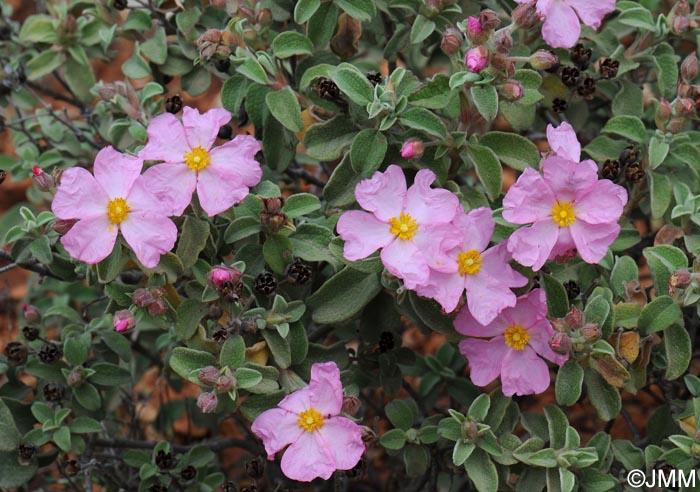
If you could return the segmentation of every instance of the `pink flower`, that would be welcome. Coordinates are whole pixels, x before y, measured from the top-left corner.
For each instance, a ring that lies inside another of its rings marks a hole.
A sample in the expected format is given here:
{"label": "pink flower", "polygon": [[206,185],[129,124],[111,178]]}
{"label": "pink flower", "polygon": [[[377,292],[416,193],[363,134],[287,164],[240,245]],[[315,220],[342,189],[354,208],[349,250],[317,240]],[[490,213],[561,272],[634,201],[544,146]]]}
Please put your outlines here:
{"label": "pink flower", "polygon": [[516,306],[516,296],[510,289],[514,287],[522,287],[527,283],[527,279],[512,269],[508,263],[510,257],[503,243],[488,249],[495,226],[489,208],[478,208],[466,214],[460,212],[451,224],[435,227],[430,252],[440,266],[432,269],[428,283],[424,286],[418,286],[417,294],[437,300],[448,313],[457,307],[462,294],[466,289],[468,308],[474,318],[480,323],[485,325],[493,321],[504,308]]}
{"label": "pink flower", "polygon": [[458,198],[447,190],[430,188],[436,176],[431,170],[422,170],[417,173],[414,184],[407,190],[405,177],[401,168],[391,164],[384,173],[376,172],[371,179],[364,180],[356,186],[355,195],[360,206],[368,211],[348,211],[341,216],[337,224],[337,231],[345,242],[344,255],[347,260],[354,261],[365,258],[381,248],[381,260],[390,273],[404,280],[405,286],[410,289],[427,282],[430,274],[429,267],[434,259],[423,253],[432,239],[426,229],[428,225],[449,223],[455,216],[460,206]]}
{"label": "pink flower", "polygon": [[164,113],[153,119],[147,128],[148,142],[139,155],[146,160],[165,161],[149,169],[144,174],[150,187],[159,199],[169,204],[170,215],[180,216],[189,204],[193,193],[196,189],[201,207],[211,216],[221,213],[246,197],[250,187],[259,184],[262,174],[261,166],[254,158],[261,147],[254,137],[240,135],[223,145],[213,148],[219,129],[230,121],[231,115],[227,110],[220,108],[212,109],[203,114],[190,107],[184,107],[182,123],[172,114]]}
{"label": "pink flower", "polygon": [[470,72],[478,73],[489,65],[489,53],[487,48],[483,46],[478,46],[473,48],[468,51],[466,56],[465,63],[467,67]]}
{"label": "pink flower", "polygon": [[580,157],[580,147],[572,131],[562,126],[556,129],[549,127],[550,145],[557,155],[546,158],[542,164],[543,175],[531,168],[527,168],[508,192],[503,201],[503,219],[515,224],[532,224],[514,231],[508,241],[508,249],[516,261],[535,270],[539,270],[547,260],[577,251],[586,263],[598,263],[605,255],[619,233],[620,227],[618,223],[628,198],[626,190],[606,179],[598,180],[598,166],[591,160],[577,162]]}
{"label": "pink flower", "polygon": [[288,395],[278,404],[278,408],[268,410],[259,415],[253,423],[251,429],[256,435],[262,439],[269,459],[272,460],[277,452],[288,446],[281,460],[281,469],[288,478],[299,481],[309,482],[317,478],[329,479],[335,470],[347,470],[353,468],[359,461],[366,448],[362,440],[362,427],[346,417],[339,416],[343,403],[343,392],[339,370],[334,362],[315,363],[311,369],[311,380],[309,385]]}
{"label": "pink flower", "polygon": [[177,236],[177,227],[168,217],[169,211],[150,191],[145,179],[140,174],[143,164],[142,159],[121,154],[112,147],[106,147],[97,154],[94,165],[94,176],[83,168],[73,167],[63,172],[60,183],[52,203],[52,211],[60,219],[80,219],[61,239],[62,244],[72,257],[89,264],[95,264],[107,257],[113,250],[119,230],[143,266],[150,268],[157,266],[161,255],[173,249]]}
{"label": "pink flower", "polygon": [[[574,46],[580,37],[581,31],[580,21],[596,30],[600,27],[603,18],[615,10],[616,0],[537,0],[537,13],[545,19],[542,29],[543,39],[553,48],[570,48]],[[531,0],[514,0],[520,4],[533,2]]]}
{"label": "pink flower", "polygon": [[550,374],[545,359],[561,366],[569,357],[555,354],[548,345],[554,330],[546,317],[547,309],[545,295],[543,289],[535,289],[529,293],[518,298],[515,307],[507,308],[492,322],[484,327],[465,310],[461,311],[455,321],[456,330],[470,338],[461,341],[459,345],[460,351],[468,358],[470,369],[470,377],[473,383],[479,386],[487,385],[500,376],[503,392],[506,396],[536,394],[545,391],[550,383]]}
{"label": "pink flower", "polygon": [[469,16],[467,20],[467,32],[471,34],[479,35],[485,33],[481,25],[479,17]]}

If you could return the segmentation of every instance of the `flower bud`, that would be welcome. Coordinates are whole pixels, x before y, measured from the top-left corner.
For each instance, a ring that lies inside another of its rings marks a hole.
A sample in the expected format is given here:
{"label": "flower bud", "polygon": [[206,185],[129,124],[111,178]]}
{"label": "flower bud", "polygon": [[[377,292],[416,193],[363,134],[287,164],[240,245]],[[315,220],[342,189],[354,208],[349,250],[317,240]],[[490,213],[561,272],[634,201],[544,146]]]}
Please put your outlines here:
{"label": "flower bud", "polygon": [[202,392],[199,396],[197,400],[197,405],[203,413],[210,413],[214,412],[218,405],[218,399],[216,394],[208,392]]}
{"label": "flower bud", "polygon": [[450,56],[454,55],[458,53],[461,47],[463,41],[463,37],[460,31],[454,28],[449,28],[445,31],[441,45],[441,48],[444,53]]}
{"label": "flower bud", "polygon": [[691,99],[686,97],[682,97],[677,99],[674,106],[675,114],[681,116],[687,116],[695,113],[695,102]]}
{"label": "flower bud", "polygon": [[683,78],[686,82],[691,83],[698,76],[699,68],[699,61],[697,55],[693,52],[684,59],[681,66],[681,73]]}
{"label": "flower bud", "polygon": [[220,371],[216,367],[212,366],[208,366],[200,369],[198,376],[199,381],[206,385],[211,386],[215,384],[218,379],[220,375]]}
{"label": "flower bud", "polygon": [[490,31],[495,29],[499,26],[501,22],[496,12],[490,9],[482,10],[479,16],[479,20],[482,28],[485,31]]}
{"label": "flower bud", "polygon": [[480,22],[479,18],[474,17],[470,16],[467,21],[467,25],[466,32],[467,38],[474,44],[481,44],[485,42],[488,38]]}
{"label": "flower bud", "polygon": [[529,62],[532,67],[538,70],[547,70],[555,66],[558,62],[558,57],[553,53],[547,50],[538,50],[530,57]]}
{"label": "flower bud", "polygon": [[499,53],[504,54],[508,54],[513,48],[513,41],[511,33],[508,29],[502,29],[496,32],[494,43],[495,50]]}
{"label": "flower bud", "polygon": [[166,313],[168,309],[166,303],[162,299],[158,298],[148,306],[148,311],[151,316],[158,316],[162,315]]}
{"label": "flower bud", "polygon": [[42,170],[40,167],[35,165],[32,169],[32,176],[35,185],[40,191],[47,192],[51,190],[55,187],[55,183],[53,178]]}
{"label": "flower bud", "polygon": [[572,346],[572,342],[570,337],[566,333],[560,332],[555,332],[550,339],[549,344],[552,351],[560,355],[565,355],[570,353]]}
{"label": "flower bud", "polygon": [[465,63],[467,67],[470,72],[478,73],[488,66],[490,56],[487,48],[483,46],[478,46],[473,48],[468,51],[466,56]]}
{"label": "flower bud", "polygon": [[415,159],[419,159],[423,156],[424,150],[424,144],[421,139],[413,137],[415,138],[411,138],[404,143],[401,149],[401,156],[405,159],[413,160]]}
{"label": "flower bud", "polygon": [[370,428],[363,425],[362,430],[362,441],[367,444],[369,444],[375,441],[377,437],[375,432]]}
{"label": "flower bud", "polygon": [[223,266],[217,266],[208,272],[207,279],[213,288],[217,289],[221,288],[230,283],[238,283],[240,280],[242,275],[240,271],[234,268]]}
{"label": "flower bud", "polygon": [[140,288],[135,290],[132,296],[132,301],[134,305],[140,308],[146,308],[155,300],[149,289],[144,288]]}
{"label": "flower bud", "polygon": [[676,271],[669,277],[669,294],[673,295],[677,289],[684,289],[688,288],[691,284],[692,277],[688,269],[681,269]]}
{"label": "flower bud", "polygon": [[588,323],[581,328],[581,333],[585,341],[589,343],[593,343],[599,340],[602,336],[602,332],[600,328],[594,324]]}
{"label": "flower bud", "polygon": [[112,84],[105,84],[97,88],[97,92],[99,97],[104,101],[109,101],[116,96],[116,87]]}
{"label": "flower bud", "polygon": [[530,29],[536,25],[539,20],[535,3],[534,1],[521,4],[513,10],[512,17],[517,26],[522,29]]}
{"label": "flower bud", "polygon": [[572,304],[569,311],[566,315],[564,319],[566,326],[571,329],[576,329],[581,328],[585,320],[584,313]]}
{"label": "flower bud", "polygon": [[288,218],[282,210],[284,204],[284,200],[281,196],[276,198],[261,198],[263,205],[263,209],[260,215],[261,223],[271,231],[274,232],[278,231],[287,222]]}
{"label": "flower bud", "polygon": [[77,366],[70,371],[66,377],[66,382],[68,386],[72,388],[76,388],[80,386],[85,382],[86,378],[85,368],[82,366]]}
{"label": "flower bud", "polygon": [[266,26],[270,25],[273,19],[271,10],[268,8],[263,8],[256,14],[256,21],[259,25]]}
{"label": "flower bud", "polygon": [[509,79],[501,88],[501,93],[504,98],[510,101],[517,101],[523,97],[523,87],[521,82],[513,79]]}
{"label": "flower bud", "polygon": [[62,235],[63,235],[70,231],[75,224],[77,223],[78,219],[56,219],[53,224],[52,227],[53,230]]}
{"label": "flower bud", "polygon": [[220,375],[217,379],[214,386],[217,393],[224,394],[222,393],[227,393],[235,389],[237,382],[235,376],[224,375]]}
{"label": "flower bud", "polygon": [[681,15],[681,16],[675,16],[671,22],[670,29],[675,34],[679,34],[684,32],[688,30],[690,26],[690,20],[686,17]]}
{"label": "flower bud", "polygon": [[113,326],[115,330],[120,333],[124,332],[131,329],[135,327],[136,323],[135,317],[131,311],[127,310],[121,310],[114,313],[113,318]]}
{"label": "flower bud", "polygon": [[30,323],[38,323],[41,319],[41,313],[36,306],[31,305],[24,303],[26,304],[22,304],[22,307],[25,319]]}
{"label": "flower bud", "polygon": [[361,404],[360,400],[354,396],[344,396],[342,406],[341,412],[351,416],[355,416],[358,412]]}
{"label": "flower bud", "polygon": [[478,426],[476,420],[471,418],[467,418],[462,425],[462,433],[465,439],[472,442],[478,440]]}
{"label": "flower bud", "polygon": [[672,9],[672,13],[676,15],[685,16],[689,15],[690,13],[690,8],[688,2],[685,0],[681,0],[676,3]]}

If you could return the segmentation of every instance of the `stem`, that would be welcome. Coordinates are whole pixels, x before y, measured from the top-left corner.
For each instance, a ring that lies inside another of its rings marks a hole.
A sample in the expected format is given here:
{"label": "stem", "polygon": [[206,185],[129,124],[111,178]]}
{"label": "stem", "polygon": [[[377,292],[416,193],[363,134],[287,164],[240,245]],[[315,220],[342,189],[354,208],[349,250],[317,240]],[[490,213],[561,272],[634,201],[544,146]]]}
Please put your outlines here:
{"label": "stem", "polygon": [[[223,438],[209,441],[206,441],[191,445],[184,445],[172,444],[171,447],[175,452],[184,453],[199,445],[205,445],[211,450],[215,452],[234,447],[240,448],[256,454],[260,451],[257,445],[246,440],[231,438]],[[154,449],[158,444],[158,442],[152,441],[142,441],[123,439],[110,439],[98,438],[90,442],[92,445],[99,448],[114,448],[137,449]]]}

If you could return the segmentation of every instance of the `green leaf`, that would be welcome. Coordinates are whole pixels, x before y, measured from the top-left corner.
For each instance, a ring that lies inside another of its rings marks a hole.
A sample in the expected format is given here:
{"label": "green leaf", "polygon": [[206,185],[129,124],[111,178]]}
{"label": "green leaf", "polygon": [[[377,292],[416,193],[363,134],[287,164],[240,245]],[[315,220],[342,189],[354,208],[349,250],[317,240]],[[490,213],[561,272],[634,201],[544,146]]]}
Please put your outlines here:
{"label": "green leaf", "polygon": [[662,218],[669,206],[673,197],[671,183],[668,176],[649,171],[648,175],[650,183],[651,209],[653,219],[654,218]]}
{"label": "green leaf", "polygon": [[657,136],[651,138],[649,146],[649,160],[651,168],[654,169],[661,165],[664,161],[668,154],[670,149],[670,145]]}
{"label": "green leaf", "polygon": [[566,416],[561,409],[554,405],[549,404],[544,407],[544,413],[547,421],[549,438],[551,447],[557,449],[564,448],[566,441],[566,434],[568,426],[568,422]]}
{"label": "green leaf", "polygon": [[132,79],[142,79],[151,76],[151,70],[147,61],[141,56],[137,49],[127,61],[123,63],[121,68],[124,75]]}
{"label": "green leaf", "polygon": [[166,33],[164,27],[158,27],[155,31],[153,36],[140,46],[141,53],[145,54],[154,64],[164,64],[167,58],[167,44]]}
{"label": "green leaf", "polygon": [[481,75],[480,74],[468,71],[464,71],[455,73],[450,77],[449,84],[450,89],[460,88],[466,84],[475,82],[481,79]]}
{"label": "green leaf", "polygon": [[514,133],[500,132],[490,132],[480,137],[479,144],[487,147],[494,151],[500,160],[505,164],[514,169],[522,171],[527,167],[537,168],[541,159],[539,151],[535,144],[523,137]]}
{"label": "green leaf", "polygon": [[663,295],[656,298],[644,307],[639,318],[639,326],[646,335],[666,329],[677,321],[682,317],[682,312],[680,308],[672,298],[666,295]]}
{"label": "green leaf", "polygon": [[321,204],[319,198],[315,195],[308,193],[301,193],[292,195],[284,202],[283,211],[289,218],[297,218],[311,213],[321,208]]}
{"label": "green leaf", "polygon": [[361,21],[366,21],[370,20],[377,15],[376,9],[375,0],[334,0],[334,3],[352,17]]}
{"label": "green leaf", "polygon": [[238,387],[244,389],[249,388],[258,384],[263,380],[263,376],[259,371],[252,369],[244,367],[240,367],[235,370],[235,375]]}
{"label": "green leaf", "polygon": [[221,90],[221,98],[222,106],[230,112],[234,114],[238,113],[240,109],[247,92],[247,80],[241,75],[234,75],[225,81]]}
{"label": "green leaf", "polygon": [[392,429],[382,435],[379,442],[384,448],[392,450],[398,450],[403,448],[406,442],[406,436],[404,432],[400,429]]}
{"label": "green leaf", "polygon": [[100,283],[108,283],[114,280],[119,275],[129,259],[127,254],[118,242],[110,255],[96,265],[97,276]]}
{"label": "green leaf", "polygon": [[408,430],[412,427],[414,420],[414,414],[410,406],[402,400],[393,400],[385,406],[385,413],[393,426],[404,431]]}
{"label": "green leaf", "polygon": [[37,80],[59,68],[65,61],[65,56],[60,52],[51,50],[47,50],[28,61],[26,65],[27,78],[31,81]]}
{"label": "green leaf", "polygon": [[268,84],[268,80],[267,75],[261,64],[256,59],[248,58],[245,62],[236,69],[237,72],[256,83],[264,86]]}
{"label": "green leaf", "polygon": [[232,335],[227,338],[222,347],[219,357],[220,366],[225,367],[237,368],[244,364],[245,360],[245,343],[243,339],[240,335]]}
{"label": "green leaf", "polygon": [[19,35],[19,40],[24,43],[56,43],[58,40],[57,31],[54,26],[53,19],[47,15],[32,15],[23,20]]}
{"label": "green leaf", "polygon": [[269,92],[266,96],[266,104],[272,115],[286,128],[295,133],[303,130],[303,122],[301,116],[301,109],[295,93],[289,86],[285,86],[282,90]]}
{"label": "green leaf", "polygon": [[403,452],[403,457],[406,474],[410,477],[418,477],[424,475],[427,471],[430,460],[430,456],[426,448],[426,447],[415,444],[409,444]]}
{"label": "green leaf", "polygon": [[402,124],[410,128],[423,131],[434,136],[445,138],[447,137],[447,130],[442,120],[432,112],[424,108],[417,107],[409,109],[400,115],[399,120]]}
{"label": "green leaf", "polygon": [[656,31],[655,21],[650,11],[643,7],[635,8],[623,11],[617,19],[618,22],[625,25],[630,26],[635,28],[652,32]]}
{"label": "green leaf", "polygon": [[371,273],[365,273],[346,267],[323,284],[324,285],[308,298],[307,305],[312,312],[312,319],[318,324],[331,324],[344,322],[359,314],[362,310],[382,289],[377,274]]}
{"label": "green leaf", "polygon": [[355,125],[347,118],[343,116],[337,116],[326,122],[315,124],[307,129],[304,139],[304,143],[307,149],[307,154],[311,157],[323,161],[330,161],[340,158],[346,147],[351,144],[357,132]]}
{"label": "green leaf", "polygon": [[501,164],[495,153],[489,148],[481,145],[469,144],[467,147],[467,154],[475,168],[478,177],[485,189],[490,200],[494,200],[501,194],[502,172]]}
{"label": "green leaf", "polygon": [[493,492],[497,491],[499,482],[496,468],[493,462],[487,453],[480,449],[475,449],[465,462],[464,466],[470,479],[472,480],[478,492]]}
{"label": "green leaf", "polygon": [[27,465],[21,465],[17,450],[8,451],[0,452],[0,488],[5,489],[14,489],[20,487],[33,478],[37,470],[38,465],[34,462]]}
{"label": "green leaf", "polygon": [[465,442],[464,440],[460,440],[455,443],[453,450],[452,459],[455,466],[462,466],[465,462],[471,455],[476,448],[476,444],[469,442]]}
{"label": "green leaf", "polygon": [[542,274],[542,284],[544,288],[546,296],[549,316],[559,318],[563,317],[568,313],[569,307],[569,302],[566,290],[562,284],[556,279],[550,275],[546,274]]}
{"label": "green leaf", "polygon": [[272,43],[272,48],[274,56],[278,58],[289,58],[294,56],[311,54],[313,51],[313,43],[303,34],[293,31],[285,31],[275,37]]}
{"label": "green leaf", "polygon": [[14,419],[10,410],[2,399],[0,399],[0,452],[15,450],[20,443],[21,436],[15,425]]}
{"label": "green leaf", "polygon": [[422,42],[430,36],[434,31],[437,25],[433,21],[422,15],[418,15],[415,19],[411,27],[410,38],[411,44],[417,44]]}
{"label": "green leaf", "polygon": [[192,349],[184,347],[176,347],[173,350],[168,363],[172,370],[184,379],[189,380],[193,373],[204,367],[216,365],[216,360],[214,356],[207,352]]}
{"label": "green leaf", "polygon": [[291,241],[287,236],[280,234],[275,234],[267,238],[263,246],[263,257],[274,273],[284,274],[286,268],[292,261],[292,253],[293,247]]}
{"label": "green leaf", "polygon": [[272,354],[276,364],[281,368],[285,369],[289,367],[292,361],[291,356],[291,348],[288,340],[282,337],[278,331],[270,329],[264,329],[262,334]]}
{"label": "green leaf", "polygon": [[205,220],[200,219],[194,216],[187,216],[182,227],[182,232],[179,238],[177,247],[176,254],[182,262],[184,268],[189,269],[195,264],[201,252],[205,248],[209,234],[209,223]]}
{"label": "green leaf", "polygon": [[294,17],[295,23],[300,24],[304,24],[311,18],[321,5],[321,0],[299,0],[296,5],[294,11]]}
{"label": "green leaf", "polygon": [[353,102],[361,106],[365,106],[374,100],[374,89],[372,85],[368,80],[364,74],[354,67],[345,65],[336,69],[333,75],[333,80],[341,91]]}
{"label": "green leaf", "polygon": [[582,368],[574,360],[569,360],[558,370],[555,386],[556,399],[559,404],[569,406],[577,402],[581,395],[584,372]]}
{"label": "green leaf", "polygon": [[611,273],[610,282],[611,287],[615,295],[621,298],[625,298],[624,282],[638,281],[639,277],[638,267],[634,259],[628,256],[622,256],[617,259]]}
{"label": "green leaf", "polygon": [[322,2],[319,8],[309,20],[307,24],[307,33],[309,38],[317,49],[321,49],[327,46],[331,39],[335,31],[338,21],[339,9],[334,3],[328,2]]}
{"label": "green leaf", "polygon": [[195,333],[203,316],[208,312],[208,307],[200,301],[193,299],[187,299],[178,306],[176,312],[177,320],[175,330],[176,334],[180,340],[188,341]]}
{"label": "green leaf", "polygon": [[373,129],[364,129],[357,134],[353,140],[350,152],[350,157],[352,168],[363,176],[368,177],[380,167],[386,154],[388,147],[388,143],[386,138],[380,131]]}
{"label": "green leaf", "polygon": [[427,82],[417,91],[412,94],[408,97],[409,102],[414,106],[424,107],[430,109],[444,109],[448,104],[452,96],[452,91],[450,87],[450,78],[444,74],[439,74]]}
{"label": "green leaf", "polygon": [[224,241],[228,244],[232,243],[260,232],[262,227],[259,216],[244,216],[236,219],[228,226],[224,234]]}
{"label": "green leaf", "polygon": [[73,388],[73,396],[81,406],[88,410],[94,411],[99,409],[101,406],[101,398],[97,389],[91,383],[82,383],[80,386]]}
{"label": "green leaf", "polygon": [[673,380],[678,378],[683,375],[689,366],[692,354],[692,343],[689,335],[685,327],[681,324],[676,323],[672,325],[664,331],[664,339],[667,364],[665,376],[665,380]]}
{"label": "green leaf", "polygon": [[80,101],[87,102],[92,101],[93,97],[91,90],[96,83],[92,67],[88,62],[84,64],[77,61],[71,56],[66,61],[63,72],[67,83],[70,89],[77,97]]}
{"label": "green leaf", "polygon": [[687,257],[683,251],[673,246],[665,245],[662,245],[643,249],[643,254],[649,265],[654,283],[656,294],[661,295],[668,294],[668,289],[670,276],[676,271],[688,267],[688,261]]}
{"label": "green leaf", "polygon": [[132,379],[130,371],[127,369],[114,364],[103,362],[99,362],[89,367],[96,372],[88,378],[91,383],[92,383],[104,386],[117,386],[130,383]]}
{"label": "green leaf", "polygon": [[337,263],[336,259],[329,249],[329,245],[334,237],[332,232],[327,228],[315,224],[305,223],[300,225],[290,237],[294,250],[294,256],[302,259],[306,261],[324,261],[332,263]]}
{"label": "green leaf", "polygon": [[68,425],[70,432],[77,434],[86,434],[102,432],[103,428],[101,424],[93,418],[83,416],[74,418]]}
{"label": "green leaf", "polygon": [[591,368],[585,369],[584,379],[591,404],[595,407],[600,418],[606,421],[616,418],[621,409],[621,399],[619,391],[608,383],[598,372]]}
{"label": "green leaf", "polygon": [[92,339],[90,333],[86,333],[79,336],[71,336],[65,340],[63,350],[67,361],[73,366],[78,366],[83,364],[88,358]]}
{"label": "green leaf", "polygon": [[643,122],[639,118],[632,116],[623,115],[619,116],[616,116],[608,120],[601,132],[616,134],[629,139],[638,143],[644,142],[646,139],[646,129]]}
{"label": "green leaf", "polygon": [[467,413],[469,417],[481,422],[485,420],[488,414],[491,402],[489,396],[486,394],[482,394],[477,397],[472,403],[469,408]]}
{"label": "green leaf", "polygon": [[124,336],[114,331],[103,331],[100,335],[105,344],[116,354],[118,355],[120,359],[126,362],[130,362],[132,353],[130,344]]}
{"label": "green leaf", "polygon": [[470,92],[473,100],[479,112],[487,121],[491,121],[495,119],[498,113],[498,96],[496,88],[490,85],[475,85],[471,87]]}

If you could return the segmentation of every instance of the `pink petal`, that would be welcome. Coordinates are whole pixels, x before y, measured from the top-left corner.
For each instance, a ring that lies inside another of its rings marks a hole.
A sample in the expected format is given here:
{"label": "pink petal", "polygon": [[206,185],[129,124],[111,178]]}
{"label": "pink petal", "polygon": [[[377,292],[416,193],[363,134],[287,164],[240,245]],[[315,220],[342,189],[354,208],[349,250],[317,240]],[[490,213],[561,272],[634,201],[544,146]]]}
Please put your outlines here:
{"label": "pink petal", "polygon": [[603,18],[608,14],[615,10],[616,0],[598,0],[594,1],[586,0],[567,0],[573,7],[583,22],[585,24],[597,30],[600,26]]}
{"label": "pink petal", "polygon": [[420,226],[413,239],[414,244],[422,253],[430,268],[443,273],[452,273],[457,272],[458,266],[455,258],[459,251],[462,251],[462,246],[464,238],[458,229],[451,224],[438,224],[436,225]]}
{"label": "pink petal", "polygon": [[336,228],[339,235],[345,242],[344,251],[344,257],[350,261],[355,261],[368,257],[378,249],[386,246],[396,237],[391,233],[389,224],[380,221],[373,215],[366,212],[353,210],[343,213],[338,221]]}
{"label": "pink petal", "polygon": [[507,319],[508,326],[518,325],[528,330],[541,320],[546,319],[547,312],[546,296],[543,289],[537,288],[524,295],[519,297],[517,301],[517,305],[512,309],[508,309],[503,312],[503,317]]}
{"label": "pink petal", "polygon": [[428,281],[430,272],[427,263],[418,249],[412,241],[397,238],[381,250],[381,258],[384,265],[391,274],[403,280],[407,289],[416,289],[418,285],[424,284]]}
{"label": "pink petal", "polygon": [[147,131],[148,140],[146,145],[140,152],[138,156],[145,160],[162,161],[173,163],[183,163],[185,154],[190,151],[182,123],[172,113],[164,113],[153,118],[148,126]]}
{"label": "pink petal", "polygon": [[553,352],[549,345],[549,341],[554,331],[550,323],[547,319],[541,319],[534,325],[528,329],[528,333],[530,336],[528,343],[535,351],[539,355],[552,362],[560,366],[569,359],[569,355],[560,355]]}
{"label": "pink petal", "polygon": [[187,167],[184,163],[176,164],[165,163],[156,165],[150,168],[143,174],[144,182],[147,188],[156,198],[161,203],[162,211],[165,215],[174,216],[180,216],[191,203],[192,196],[197,184],[197,174]]}
{"label": "pink petal", "polygon": [[405,177],[401,168],[395,165],[390,165],[384,173],[376,171],[372,177],[359,182],[355,189],[355,196],[358,203],[364,209],[372,213],[378,218],[383,221],[388,222],[391,218],[399,216],[403,209],[404,198],[406,193],[406,184]]}
{"label": "pink petal", "polygon": [[417,286],[416,291],[420,296],[431,298],[435,300],[441,305],[445,312],[449,313],[455,310],[458,305],[465,287],[465,282],[464,278],[456,272],[452,273],[443,273],[432,269],[427,284]]}
{"label": "pink petal", "polygon": [[95,180],[100,184],[110,198],[126,198],[134,182],[140,175],[143,165],[143,160],[140,158],[123,154],[112,147],[108,146],[100,150],[95,158],[94,169]]}
{"label": "pink petal", "polygon": [[[130,212],[145,212],[163,215],[169,214],[170,210],[170,206],[164,206],[164,201],[156,196],[153,190],[150,186],[149,180],[144,175],[140,175],[136,180],[125,198],[130,208]],[[164,165],[170,166],[168,163]]]}
{"label": "pink petal", "polygon": [[601,261],[606,254],[610,246],[618,236],[620,231],[620,225],[616,223],[589,224],[581,220],[578,220],[570,226],[571,234],[581,258],[587,263],[596,264]]}
{"label": "pink petal", "polygon": [[148,212],[130,212],[127,219],[120,224],[122,234],[140,262],[147,268],[152,268],[158,265],[161,255],[171,251],[177,238],[177,228],[173,222],[164,215]]}
{"label": "pink petal", "polygon": [[626,189],[606,179],[603,179],[598,181],[588,190],[582,195],[578,196],[574,204],[577,219],[583,220],[590,224],[594,224],[614,222],[615,223],[619,220],[622,214],[628,198]]}
{"label": "pink petal", "polygon": [[405,211],[420,224],[440,224],[449,223],[453,219],[460,208],[459,199],[451,192],[445,189],[436,189],[429,187],[435,180],[435,175],[431,170],[423,169],[418,172],[415,178],[414,184],[408,189],[406,196]]}
{"label": "pink petal", "polygon": [[274,455],[288,445],[299,440],[305,431],[298,424],[296,414],[287,411],[280,408],[273,408],[262,413],[256,418],[251,427],[251,431],[262,440],[269,459],[274,459]]}
{"label": "pink petal", "polygon": [[454,226],[462,233],[464,239],[463,246],[463,250],[470,250],[474,249],[480,252],[484,251],[488,246],[492,238],[495,227],[495,222],[492,217],[492,213],[491,209],[485,207],[481,207],[473,210],[466,214],[458,212],[453,222]]}
{"label": "pink petal", "polygon": [[476,337],[496,337],[502,335],[508,326],[512,324],[504,315],[510,310],[507,309],[492,321],[484,326],[476,320],[469,310],[463,308],[458,314],[454,322],[455,329],[460,333],[467,336]]}
{"label": "pink petal", "polygon": [[550,375],[549,370],[546,364],[535,352],[531,347],[526,346],[524,350],[518,351],[512,349],[508,350],[503,360],[501,373],[502,389],[505,396],[519,395],[538,394],[543,392],[550,386]]}
{"label": "pink petal", "polygon": [[230,112],[222,108],[213,108],[201,115],[198,110],[187,105],[183,110],[183,124],[187,142],[190,148],[201,147],[209,151],[216,139],[220,128],[231,120],[231,116]]}
{"label": "pink petal", "polygon": [[502,362],[507,353],[511,349],[505,344],[504,337],[500,336],[487,341],[472,338],[463,340],[459,344],[460,352],[468,359],[470,371],[469,377],[476,386],[486,386],[500,376],[501,372]]}
{"label": "pink petal", "polygon": [[563,122],[556,128],[550,124],[547,127],[547,136],[550,147],[555,154],[575,162],[580,162],[581,146],[577,138],[576,133],[572,126],[567,122]]}
{"label": "pink petal", "polygon": [[515,184],[511,186],[503,200],[503,218],[514,224],[528,224],[551,216],[552,209],[556,201],[556,197],[540,173],[533,168],[526,168]]}
{"label": "pink petal", "polygon": [[[546,17],[549,11],[552,7],[552,3],[561,0],[536,0],[536,7],[537,11],[540,16]],[[522,2],[517,3],[527,3],[533,0],[525,0]]]}
{"label": "pink petal", "polygon": [[572,250],[576,250],[576,246],[571,235],[569,227],[560,227],[558,239],[551,252],[548,259],[553,260],[557,258],[557,256],[562,256],[569,255]]}
{"label": "pink petal", "polygon": [[536,222],[530,227],[524,227],[515,231],[510,237],[507,244],[508,250],[516,261],[522,265],[530,267],[537,272],[542,267],[549,257],[552,250],[557,242],[559,234],[559,227],[550,217]]}
{"label": "pink petal", "polygon": [[598,168],[594,161],[588,160],[579,163],[557,156],[553,156],[544,160],[542,165],[544,178],[547,183],[553,191],[558,201],[563,203],[575,201],[577,197],[588,190],[598,182]]}
{"label": "pink petal", "polygon": [[110,255],[114,248],[118,232],[118,227],[111,224],[108,219],[105,212],[101,215],[79,220],[61,239],[61,243],[72,257],[89,264],[96,264]]}
{"label": "pink petal", "polygon": [[235,174],[243,185],[250,187],[256,186],[260,181],[262,177],[262,170],[259,162],[255,161],[255,155],[262,149],[259,143],[253,136],[243,135],[238,135],[233,140],[212,149],[209,153],[211,157],[211,163],[209,167],[219,168],[223,168],[222,174],[227,175]]}
{"label": "pink petal", "polygon": [[299,439],[286,449],[281,461],[281,468],[284,475],[293,480],[304,482],[309,482],[317,478],[329,479],[336,469],[335,457],[331,449],[334,443],[326,442],[319,432],[303,432]]}
{"label": "pink petal", "polygon": [[521,287],[526,285],[528,281],[527,278],[512,268],[509,263],[512,257],[508,251],[506,242],[502,241],[495,246],[485,251],[481,255],[483,260],[479,274],[483,273],[497,280],[510,288]]}
{"label": "pink petal", "polygon": [[312,394],[309,386],[306,386],[288,395],[279,402],[278,406],[283,409],[293,413],[298,414],[308,409],[312,408],[311,399]]}
{"label": "pink petal", "polygon": [[[488,325],[505,309],[516,305],[516,295],[511,291],[509,283],[502,280],[513,277],[511,267],[500,259],[491,255],[491,257],[485,257],[482,267],[486,264],[488,269],[473,275],[466,275],[465,280],[468,308],[473,317],[482,325]],[[523,278],[525,282],[516,282],[522,285],[526,284],[528,279]],[[503,272],[503,276],[499,275],[499,270]]]}
{"label": "pink petal", "polygon": [[216,166],[212,164],[199,172],[197,178],[197,192],[200,204],[210,217],[214,216],[227,210],[237,203],[243,200],[249,193],[249,188],[242,183],[240,177],[230,168],[222,166]]}
{"label": "pink petal", "polygon": [[[581,29],[578,17],[572,8],[562,0],[552,0],[546,13],[546,17],[542,29],[542,34],[545,41],[553,48],[570,48],[574,46],[580,37]],[[538,12],[540,10],[538,2]]]}
{"label": "pink petal", "polygon": [[324,363],[314,363],[311,369],[310,387],[311,393],[310,399],[312,407],[320,412],[324,416],[330,415],[334,416],[339,414],[341,410],[343,401],[343,389],[340,377],[340,372],[338,366],[333,362],[326,362]]}
{"label": "pink petal", "polygon": [[333,417],[325,420],[323,426],[318,432],[321,438],[327,445],[328,452],[333,456],[336,470],[348,470],[353,468],[358,463],[365,451],[365,446],[362,439],[362,427],[345,417]]}
{"label": "pink petal", "polygon": [[106,217],[106,209],[109,198],[90,172],[81,167],[72,167],[62,172],[61,181],[52,202],[52,211],[59,219],[79,219],[99,217]]}

